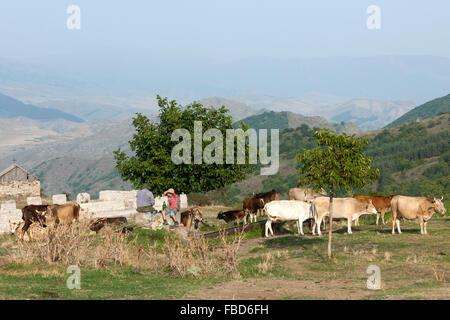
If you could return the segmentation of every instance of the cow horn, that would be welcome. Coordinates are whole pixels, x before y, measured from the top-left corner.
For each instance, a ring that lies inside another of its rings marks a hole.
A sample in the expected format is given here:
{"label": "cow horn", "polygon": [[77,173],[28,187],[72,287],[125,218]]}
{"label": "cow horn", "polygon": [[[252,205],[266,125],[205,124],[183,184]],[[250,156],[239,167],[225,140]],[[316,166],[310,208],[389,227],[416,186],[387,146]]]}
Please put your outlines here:
{"label": "cow horn", "polygon": [[442,201],[444,197],[442,196],[440,200]]}

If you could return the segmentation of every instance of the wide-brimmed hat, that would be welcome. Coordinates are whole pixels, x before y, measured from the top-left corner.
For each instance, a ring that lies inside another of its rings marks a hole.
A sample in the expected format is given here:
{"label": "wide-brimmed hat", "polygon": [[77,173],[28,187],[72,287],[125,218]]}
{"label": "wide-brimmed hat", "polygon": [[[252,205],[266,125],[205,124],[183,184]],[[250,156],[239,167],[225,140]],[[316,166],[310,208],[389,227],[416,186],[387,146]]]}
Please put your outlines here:
{"label": "wide-brimmed hat", "polygon": [[164,195],[169,194],[167,193],[175,194],[175,192],[173,188],[171,188],[167,190],[164,192]]}

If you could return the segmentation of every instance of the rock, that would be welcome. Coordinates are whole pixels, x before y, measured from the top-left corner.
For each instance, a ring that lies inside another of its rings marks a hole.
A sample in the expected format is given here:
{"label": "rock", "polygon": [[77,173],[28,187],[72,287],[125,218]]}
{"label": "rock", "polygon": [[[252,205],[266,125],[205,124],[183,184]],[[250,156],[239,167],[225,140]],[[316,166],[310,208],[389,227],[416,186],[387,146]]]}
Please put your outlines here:
{"label": "rock", "polygon": [[84,203],[88,203],[90,200],[90,194],[88,193],[80,193],[77,195],[76,202],[80,204]]}
{"label": "rock", "polygon": [[150,228],[153,230],[157,230],[161,225],[163,222],[162,214],[158,213],[159,214],[151,215],[150,217],[150,221],[149,219],[150,224]]}

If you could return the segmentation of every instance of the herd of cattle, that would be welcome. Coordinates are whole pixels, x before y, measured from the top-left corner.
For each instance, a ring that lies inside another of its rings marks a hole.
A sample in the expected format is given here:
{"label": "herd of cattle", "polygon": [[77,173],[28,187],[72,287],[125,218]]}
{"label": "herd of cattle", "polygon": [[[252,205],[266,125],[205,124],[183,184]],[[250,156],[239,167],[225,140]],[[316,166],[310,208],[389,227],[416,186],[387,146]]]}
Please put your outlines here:
{"label": "herd of cattle", "polygon": [[[329,207],[330,201],[325,192],[315,192],[308,188],[292,188],[289,192],[289,200],[280,200],[280,192],[273,190],[268,192],[255,194],[252,198],[244,198],[242,209],[227,211],[218,213],[217,219],[223,219],[226,223],[234,221],[247,223],[247,217],[256,222],[257,215],[267,215],[267,220],[265,224],[265,236],[273,235],[272,223],[296,220],[298,233],[303,235],[303,222],[310,219],[312,234],[321,235],[321,225],[329,215]],[[333,219],[347,219],[347,232],[351,234],[352,221],[359,226],[359,216],[377,214],[376,222],[378,226],[380,216],[385,225],[385,213],[392,210],[392,233],[395,234],[395,226],[400,234],[400,219],[414,220],[418,219],[421,229],[421,234],[427,234],[427,223],[435,212],[446,214],[446,210],[442,202],[443,198],[430,200],[424,197],[413,197],[397,195],[388,197],[382,196],[357,196],[353,198],[333,198]],[[80,205],[75,202],[69,202],[61,205],[28,205],[22,209],[22,223],[13,223],[11,231],[22,239],[27,240],[42,238],[49,229],[60,224],[70,224],[74,220],[78,221],[80,214]],[[204,223],[201,211],[197,206],[181,213],[180,222],[190,232],[192,228],[198,229],[199,223]],[[119,225],[127,223],[127,219],[123,217],[92,219],[89,224],[89,229],[98,233],[106,225]],[[133,231],[130,227],[123,227],[120,232]]]}
{"label": "herd of cattle", "polygon": [[[316,192],[308,188],[292,188],[289,192],[289,200],[280,200],[280,192],[274,190],[264,193],[255,194],[252,198],[245,198],[243,202],[243,209],[224,212],[219,212],[217,219],[222,219],[228,222],[236,220],[247,222],[247,217],[252,221],[256,221],[257,214],[265,212],[267,216],[265,227],[265,234],[268,238],[269,232],[273,235],[272,222],[296,220],[298,233],[303,235],[302,223],[310,218],[312,233],[321,235],[321,225],[325,218],[329,216],[329,210],[330,200],[324,191]],[[430,200],[424,197],[414,197],[398,195],[394,196],[360,196],[352,198],[333,198],[333,219],[347,219],[347,230],[350,235],[352,222],[355,221],[355,225],[359,225],[359,216],[377,214],[376,222],[378,226],[380,216],[385,225],[385,213],[392,210],[392,234],[395,234],[395,226],[400,234],[400,219],[414,220],[418,219],[422,234],[427,234],[427,223],[435,212],[445,215],[446,210],[442,202],[443,198]]]}

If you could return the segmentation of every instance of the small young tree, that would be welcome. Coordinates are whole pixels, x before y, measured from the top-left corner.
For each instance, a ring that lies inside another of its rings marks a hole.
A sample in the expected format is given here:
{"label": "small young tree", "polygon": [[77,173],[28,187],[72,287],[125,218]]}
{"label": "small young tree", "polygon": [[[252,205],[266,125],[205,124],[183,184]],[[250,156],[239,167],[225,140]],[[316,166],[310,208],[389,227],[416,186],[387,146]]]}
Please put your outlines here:
{"label": "small young tree", "polygon": [[307,150],[296,156],[300,166],[297,172],[301,177],[298,181],[300,185],[310,185],[316,192],[323,188],[330,194],[329,222],[328,251],[328,256],[331,257],[332,226],[333,212],[333,200],[338,190],[344,190],[348,192],[353,188],[361,188],[379,178],[379,170],[371,168],[372,159],[365,157],[363,153],[369,143],[369,139],[361,138],[357,138],[344,134],[340,135],[332,133],[328,129],[323,129],[314,133],[317,140],[317,147],[311,150]]}

